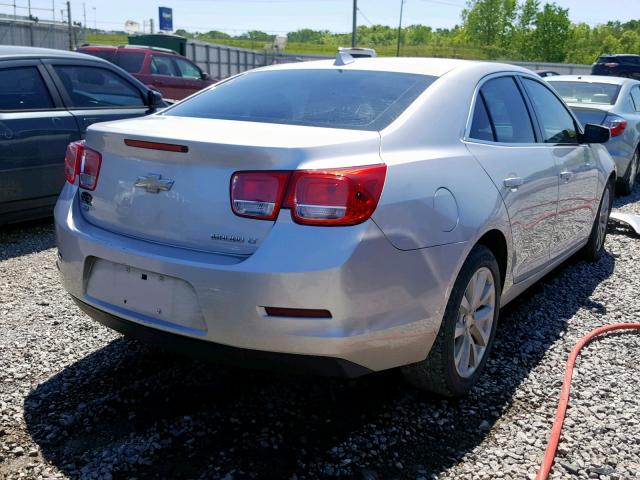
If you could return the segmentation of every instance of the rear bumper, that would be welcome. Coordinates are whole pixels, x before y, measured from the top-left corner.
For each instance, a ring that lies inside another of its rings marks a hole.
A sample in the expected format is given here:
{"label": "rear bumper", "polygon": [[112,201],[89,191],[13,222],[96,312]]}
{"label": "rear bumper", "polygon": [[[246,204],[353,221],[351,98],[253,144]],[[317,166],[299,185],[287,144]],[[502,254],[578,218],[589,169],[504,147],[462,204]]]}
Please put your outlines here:
{"label": "rear bumper", "polygon": [[[58,262],[64,287],[71,295],[90,308],[84,308],[94,319],[113,318],[151,330],[161,331],[181,342],[184,337],[240,349],[338,359],[375,371],[417,362],[426,357],[437,334],[450,290],[467,247],[465,242],[411,251],[402,251],[395,249],[372,221],[354,227],[342,228],[318,228],[293,224],[288,215],[281,216],[257,252],[247,258],[200,252],[143,241],[104,230],[86,222],[80,212],[76,187],[66,185],[56,205],[55,220],[59,251]],[[103,260],[183,280],[192,287],[202,318],[202,329],[185,328],[177,319],[157,320],[87,294],[87,288],[96,260]],[[330,310],[331,318],[292,318],[265,315],[263,307],[275,307]]]}
{"label": "rear bumper", "polygon": [[238,348],[166,332],[112,315],[72,297],[81,310],[98,322],[129,337],[178,353],[205,360],[213,360],[220,363],[235,366],[246,367],[291,373],[299,373],[338,377],[353,378],[372,373],[369,369],[345,360],[336,358],[316,356],[279,353]]}

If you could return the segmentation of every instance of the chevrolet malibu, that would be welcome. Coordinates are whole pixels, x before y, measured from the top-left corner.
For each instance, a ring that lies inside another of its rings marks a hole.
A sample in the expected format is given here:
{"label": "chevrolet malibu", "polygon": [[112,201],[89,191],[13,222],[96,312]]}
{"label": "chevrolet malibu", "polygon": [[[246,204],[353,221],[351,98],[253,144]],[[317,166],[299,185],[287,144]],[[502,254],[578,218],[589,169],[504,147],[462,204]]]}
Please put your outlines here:
{"label": "chevrolet malibu", "polygon": [[97,321],[133,337],[228,362],[349,377],[396,367],[417,387],[451,397],[466,394],[482,372],[493,343],[500,308],[575,252],[595,261],[602,254],[616,168],[602,143],[609,139],[609,129],[594,125],[582,127],[560,98],[535,73],[510,65],[438,59],[353,58],[343,53],[336,60],[273,66],[240,74],[149,117],[90,126],[85,143],[71,143],[65,159],[67,182],[55,209],[59,252],[58,263],[64,286],[82,310]]}

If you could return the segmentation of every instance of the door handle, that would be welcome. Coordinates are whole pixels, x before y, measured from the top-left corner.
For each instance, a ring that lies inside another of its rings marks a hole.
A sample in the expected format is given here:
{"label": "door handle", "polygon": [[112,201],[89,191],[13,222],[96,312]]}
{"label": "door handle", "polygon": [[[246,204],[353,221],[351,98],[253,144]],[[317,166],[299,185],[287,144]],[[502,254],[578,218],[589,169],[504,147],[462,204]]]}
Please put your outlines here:
{"label": "door handle", "polygon": [[516,189],[520,186],[524,184],[524,182],[523,178],[519,177],[510,177],[503,180],[504,186],[507,188]]}
{"label": "door handle", "polygon": [[569,171],[561,171],[559,175],[561,179],[562,180],[566,183],[570,181],[573,176],[573,172]]}

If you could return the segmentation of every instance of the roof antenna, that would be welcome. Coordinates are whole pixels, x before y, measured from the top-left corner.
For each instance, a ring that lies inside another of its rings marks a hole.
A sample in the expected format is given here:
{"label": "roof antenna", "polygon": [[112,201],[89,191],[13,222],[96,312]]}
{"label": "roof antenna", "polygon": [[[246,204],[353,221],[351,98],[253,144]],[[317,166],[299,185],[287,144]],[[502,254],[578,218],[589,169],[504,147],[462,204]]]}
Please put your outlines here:
{"label": "roof antenna", "polygon": [[341,49],[339,49],[335,60],[334,65],[339,66],[341,66],[353,63],[355,60],[348,52]]}

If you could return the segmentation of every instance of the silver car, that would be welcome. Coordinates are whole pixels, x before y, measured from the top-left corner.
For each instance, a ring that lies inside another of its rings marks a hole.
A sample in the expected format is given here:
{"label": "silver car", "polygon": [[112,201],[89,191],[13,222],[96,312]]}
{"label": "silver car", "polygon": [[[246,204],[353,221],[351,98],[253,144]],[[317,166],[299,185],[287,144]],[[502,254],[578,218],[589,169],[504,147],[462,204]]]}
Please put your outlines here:
{"label": "silver car", "polygon": [[583,128],[549,86],[533,72],[509,65],[439,59],[357,58],[340,55],[338,60],[281,65],[245,72],[147,118],[92,125],[84,143],[70,144],[66,160],[67,182],[55,209],[59,254],[58,263],[64,287],[90,317],[126,334],[195,354],[250,365],[352,377],[399,366],[414,385],[451,397],[467,393],[483,370],[495,334],[499,309],[575,252],[596,260],[602,252],[615,175],[614,162],[600,142],[609,140],[609,129],[596,125]]}
{"label": "silver car", "polygon": [[640,81],[627,78],[608,76],[558,76],[546,78],[562,97],[583,124],[590,123],[604,125],[611,129],[611,139],[605,145],[617,165],[619,192],[625,195],[631,193],[636,180],[640,159]]}

